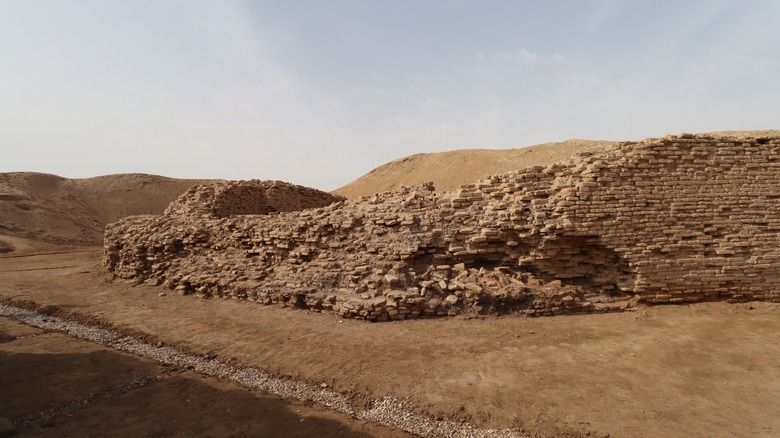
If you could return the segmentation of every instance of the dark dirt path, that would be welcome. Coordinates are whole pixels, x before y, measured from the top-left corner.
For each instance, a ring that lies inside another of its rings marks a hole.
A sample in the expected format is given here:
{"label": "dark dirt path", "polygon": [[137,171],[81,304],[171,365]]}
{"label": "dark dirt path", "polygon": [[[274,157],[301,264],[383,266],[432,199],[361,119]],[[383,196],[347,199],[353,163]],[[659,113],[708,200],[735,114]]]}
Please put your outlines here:
{"label": "dark dirt path", "polygon": [[147,437],[154,436],[206,437],[245,436],[270,437],[287,436],[310,437],[400,437],[406,434],[352,419],[328,410],[294,403],[245,389],[235,384],[174,368],[59,333],[46,332],[7,318],[0,318],[0,416],[12,421],[18,430],[15,436]]}

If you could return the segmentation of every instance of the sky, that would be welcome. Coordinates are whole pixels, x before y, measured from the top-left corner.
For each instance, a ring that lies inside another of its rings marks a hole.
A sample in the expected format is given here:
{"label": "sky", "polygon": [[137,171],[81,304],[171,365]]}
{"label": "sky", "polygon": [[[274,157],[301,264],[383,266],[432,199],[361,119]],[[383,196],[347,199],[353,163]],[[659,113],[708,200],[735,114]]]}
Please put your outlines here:
{"label": "sky", "polygon": [[772,0],[374,0],[269,1],[195,0],[0,0],[0,172],[37,171],[78,178],[117,173],[141,172],[183,178],[276,179],[333,191],[383,163],[411,154],[469,148],[515,148],[568,139],[636,140],[676,133],[780,128],[780,1]]}

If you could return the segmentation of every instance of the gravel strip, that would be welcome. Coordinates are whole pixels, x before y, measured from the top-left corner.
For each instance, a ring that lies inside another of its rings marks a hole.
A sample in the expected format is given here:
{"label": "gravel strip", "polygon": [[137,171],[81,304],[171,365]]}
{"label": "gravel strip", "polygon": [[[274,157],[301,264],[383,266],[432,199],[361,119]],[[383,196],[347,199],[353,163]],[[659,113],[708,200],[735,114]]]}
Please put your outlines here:
{"label": "gravel strip", "polygon": [[164,364],[190,369],[203,374],[233,381],[247,388],[258,389],[282,397],[314,402],[326,407],[359,419],[406,431],[413,434],[425,437],[474,437],[519,438],[524,436],[510,430],[476,429],[468,424],[444,420],[436,420],[413,414],[405,403],[389,396],[373,400],[369,409],[361,411],[354,410],[349,398],[333,390],[286,378],[277,377],[256,368],[240,368],[232,366],[218,359],[210,359],[184,353],[171,347],[154,345],[104,329],[92,327],[72,321],[0,303],[0,316],[12,318],[31,326],[47,330],[63,332],[75,337],[155,360]]}

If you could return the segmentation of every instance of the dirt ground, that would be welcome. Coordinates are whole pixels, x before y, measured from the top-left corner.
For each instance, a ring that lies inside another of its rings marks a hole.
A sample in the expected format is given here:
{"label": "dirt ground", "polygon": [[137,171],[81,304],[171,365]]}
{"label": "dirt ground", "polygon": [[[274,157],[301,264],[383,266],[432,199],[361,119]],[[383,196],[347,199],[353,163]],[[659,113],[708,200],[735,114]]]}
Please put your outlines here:
{"label": "dirt ground", "polygon": [[[69,315],[129,331],[198,354],[212,354],[277,374],[314,382],[326,382],[333,389],[351,395],[356,406],[387,394],[406,400],[422,415],[466,421],[480,428],[513,428],[533,436],[692,437],[748,436],[775,437],[780,435],[780,305],[766,303],[730,304],[720,303],[646,308],[630,313],[544,318],[507,317],[432,319],[374,324],[310,312],[237,301],[180,296],[161,288],[108,282],[100,264],[101,248],[32,247],[0,257],[0,300],[13,303],[34,302]],[[97,393],[97,399],[21,429],[19,435],[225,436],[229,435],[372,436],[403,436],[398,432],[360,422],[320,408],[282,400],[226,382],[171,368],[103,347],[4,320],[0,322],[0,416],[14,420]],[[110,389],[143,377],[155,378],[142,386],[113,394]]]}
{"label": "dirt ground", "polygon": [[111,436],[140,437],[159,436],[203,437],[240,436],[316,436],[339,437],[404,436],[404,434],[350,419],[332,412],[289,402],[249,391],[239,386],[186,371],[163,366],[151,361],[57,333],[48,333],[6,318],[0,318],[0,385],[3,389],[0,399],[0,415],[14,419],[19,430],[16,436],[92,436],[96,437]]}

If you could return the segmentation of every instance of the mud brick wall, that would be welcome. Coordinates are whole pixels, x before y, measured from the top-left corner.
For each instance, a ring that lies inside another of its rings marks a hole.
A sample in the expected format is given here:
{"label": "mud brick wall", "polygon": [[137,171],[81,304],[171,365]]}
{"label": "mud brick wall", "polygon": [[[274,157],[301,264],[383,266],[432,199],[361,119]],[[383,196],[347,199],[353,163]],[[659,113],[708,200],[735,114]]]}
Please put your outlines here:
{"label": "mud brick wall", "polygon": [[633,278],[624,287],[650,302],[676,302],[723,298],[730,299],[777,299],[780,285],[780,148],[777,139],[760,139],[746,142],[685,136],[642,145],[623,145],[602,158],[593,158],[582,174],[582,179],[577,188],[559,196],[570,207],[559,214],[561,222],[571,225],[567,235],[585,237],[598,236],[601,247],[609,248],[628,268]]}
{"label": "mud brick wall", "polygon": [[[106,227],[105,263],[115,276],[208,297],[226,297],[305,308],[374,321],[465,313],[522,313],[535,316],[631,309],[640,303],[765,300],[780,301],[780,138],[740,139],[685,135],[613,145],[548,167],[534,167],[492,177],[447,193],[436,193],[431,185],[409,187],[348,202],[315,194],[314,189],[292,188],[280,182],[226,183],[193,189],[171,205],[163,216],[130,218]],[[312,209],[302,199],[318,199],[323,203]],[[261,214],[286,209],[286,214]]]}

